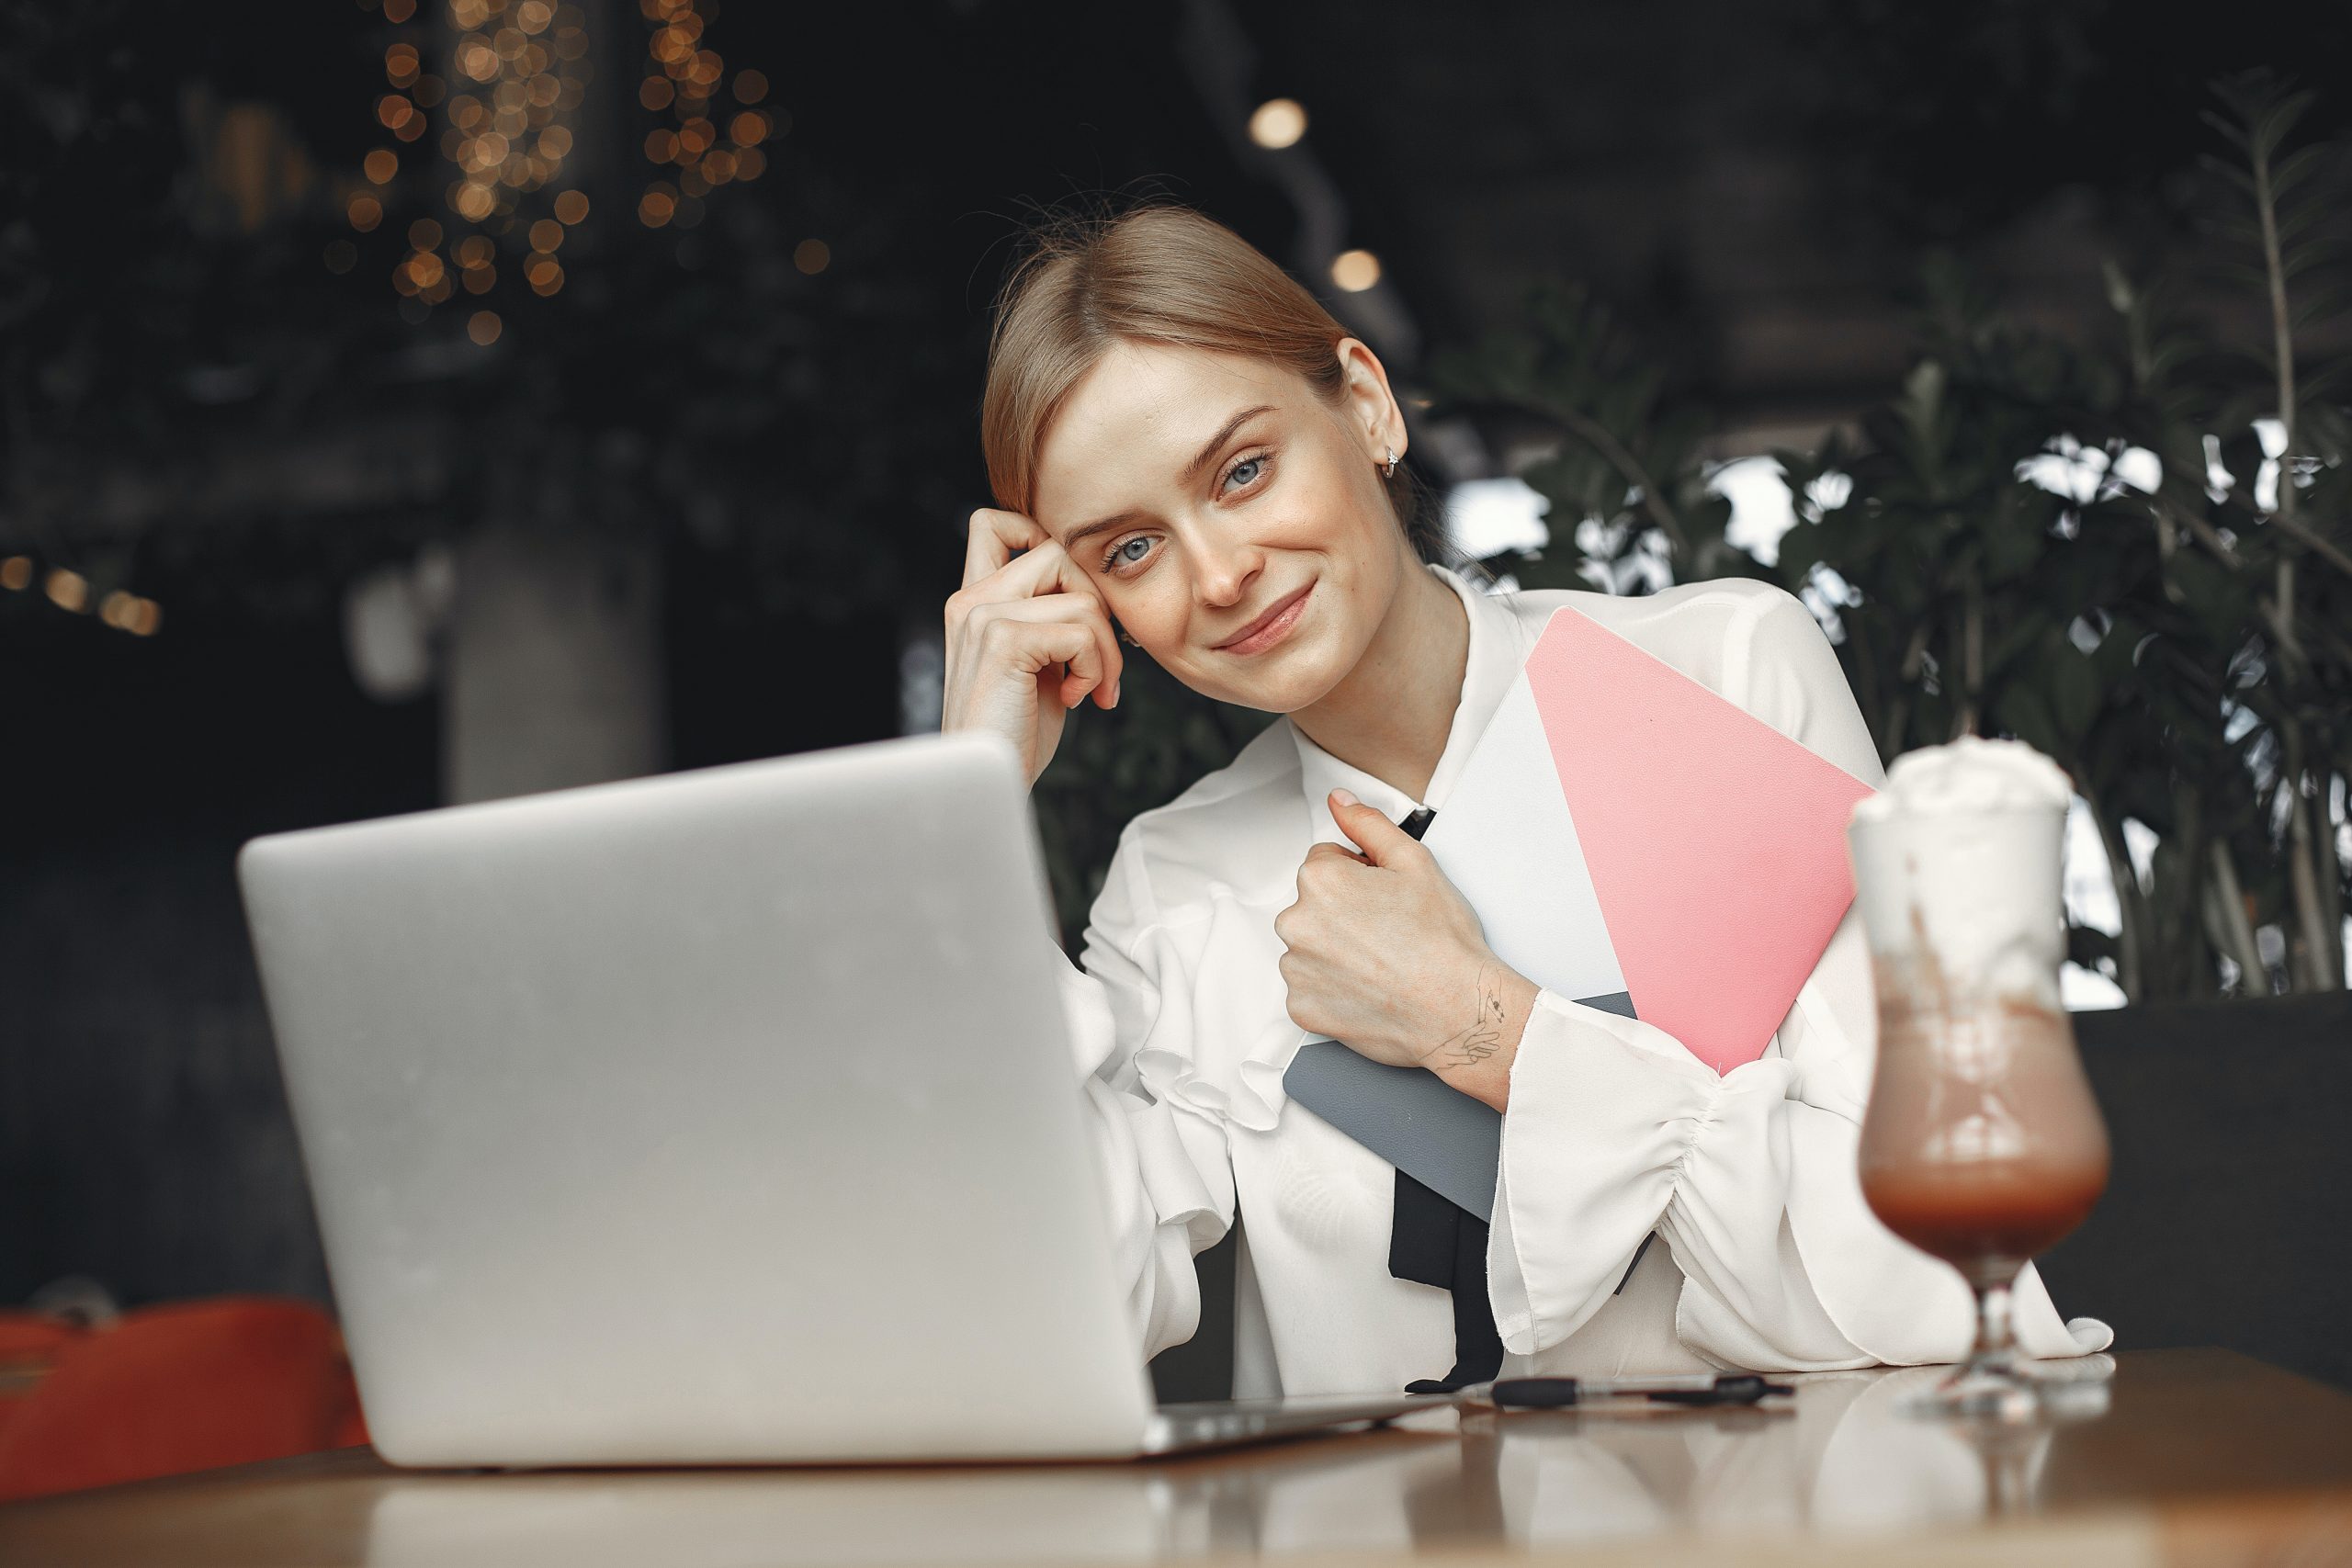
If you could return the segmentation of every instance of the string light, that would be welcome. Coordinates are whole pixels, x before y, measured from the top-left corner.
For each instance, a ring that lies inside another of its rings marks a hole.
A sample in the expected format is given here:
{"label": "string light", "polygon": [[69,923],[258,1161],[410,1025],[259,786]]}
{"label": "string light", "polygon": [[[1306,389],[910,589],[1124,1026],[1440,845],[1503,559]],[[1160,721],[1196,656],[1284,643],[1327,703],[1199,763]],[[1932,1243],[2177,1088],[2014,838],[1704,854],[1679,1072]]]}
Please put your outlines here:
{"label": "string light", "polygon": [[[383,54],[386,90],[373,100],[376,121],[403,142],[422,139],[440,108],[437,150],[457,173],[443,193],[452,227],[426,217],[407,225],[408,248],[390,275],[405,317],[419,321],[462,288],[477,297],[497,286],[496,233],[526,233],[541,252],[560,245],[564,226],[586,219],[586,201],[578,192],[558,190],[577,140],[570,117],[582,104],[588,78],[588,12],[574,0],[435,0],[451,36],[438,63],[448,80],[428,69],[430,39],[405,34],[389,41]],[[349,198],[346,212],[356,231],[369,233],[386,220],[385,201],[364,192]],[[370,185],[390,187],[401,172],[398,150],[379,147],[362,162]],[[384,0],[386,21],[403,25],[418,18],[417,0]],[[534,287],[543,295],[561,287],[560,270]],[[529,210],[542,198],[551,203],[553,219]],[[495,312],[477,311],[468,323],[470,333],[484,316],[494,321]],[[348,271],[338,252],[330,254],[329,266]],[[492,233],[466,231],[478,224]]]}
{"label": "string light", "polygon": [[769,95],[768,78],[756,69],[736,72],[729,92],[745,111],[729,116],[718,101],[727,66],[722,56],[707,45],[707,18],[698,7],[707,0],[639,0],[639,9],[650,28],[645,72],[637,95],[642,107],[671,119],[649,132],[642,144],[645,157],[661,171],[639,199],[638,216],[646,227],[693,226],[701,218],[701,200],[718,186],[758,178],[768,163],[755,144],[785,129],[789,117],[749,111]]}
{"label": "string light", "polygon": [[[414,143],[426,137],[450,168],[442,194],[447,220],[420,219],[405,225],[407,246],[389,273],[403,319],[417,323],[460,291],[477,298],[494,294],[506,269],[543,299],[561,291],[569,274],[556,254],[592,210],[585,193],[560,187],[579,138],[573,120],[590,81],[587,0],[423,0],[447,31],[401,33],[384,40],[382,85],[371,100],[373,120],[397,142]],[[638,199],[637,217],[646,227],[695,227],[715,187],[761,178],[770,161],[762,145],[786,132],[791,117],[767,104],[769,79],[758,70],[730,71],[708,37],[711,0],[637,0],[648,30],[638,102],[665,121],[644,140],[643,152],[657,169]],[[368,183],[344,198],[352,231],[368,235],[388,221],[404,162],[397,145],[368,152],[360,166]],[[468,335],[486,346],[503,332],[499,312],[484,308],[467,317]],[[380,0],[382,17],[397,28],[418,20],[420,0]],[[339,274],[357,265],[358,247],[342,240],[328,246],[325,265]],[[821,270],[831,257],[821,242],[808,242],[795,255],[805,273]],[[497,264],[502,243],[521,254],[507,269]]]}
{"label": "string light", "polygon": [[73,613],[83,613],[86,607],[88,586],[86,580],[79,573],[65,568],[56,568],[50,572],[45,581],[45,592],[50,600],[61,608]]}
{"label": "string light", "polygon": [[[140,636],[152,636],[161,625],[161,607],[153,601],[119,588],[107,592],[96,605],[96,618],[107,626]],[[90,614],[90,583],[83,574],[64,567],[51,569],[40,581],[44,595],[60,609],[74,614]],[[30,589],[38,574],[35,562],[29,557],[18,555],[0,558],[0,589],[19,593]]]}

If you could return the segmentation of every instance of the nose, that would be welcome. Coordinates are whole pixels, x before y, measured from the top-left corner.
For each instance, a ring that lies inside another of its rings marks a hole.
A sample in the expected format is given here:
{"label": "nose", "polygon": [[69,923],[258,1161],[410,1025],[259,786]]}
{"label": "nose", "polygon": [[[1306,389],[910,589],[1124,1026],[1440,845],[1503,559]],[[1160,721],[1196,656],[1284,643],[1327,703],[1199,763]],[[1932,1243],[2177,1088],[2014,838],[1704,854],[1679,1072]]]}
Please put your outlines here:
{"label": "nose", "polygon": [[1252,541],[1238,532],[1208,525],[1196,529],[1193,546],[1193,574],[1196,597],[1204,607],[1226,608],[1242,601],[1250,581],[1263,570],[1264,554]]}

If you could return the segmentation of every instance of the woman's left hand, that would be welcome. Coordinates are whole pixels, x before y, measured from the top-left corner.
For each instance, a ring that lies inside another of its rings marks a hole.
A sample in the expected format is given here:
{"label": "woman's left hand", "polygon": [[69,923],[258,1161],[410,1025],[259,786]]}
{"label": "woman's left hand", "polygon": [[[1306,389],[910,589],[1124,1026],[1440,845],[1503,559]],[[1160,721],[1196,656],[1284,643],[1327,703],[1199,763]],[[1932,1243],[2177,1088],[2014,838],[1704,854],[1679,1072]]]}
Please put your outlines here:
{"label": "woman's left hand", "polygon": [[1508,1071],[1538,988],[1496,958],[1485,942],[1478,919],[1425,848],[1380,812],[1337,790],[1330,795],[1333,820],[1363,853],[1332,843],[1316,843],[1300,867],[1297,900],[1276,917],[1273,929],[1287,949],[1280,963],[1291,1018],[1302,1027],[1338,1039],[1374,1061],[1429,1069],[1498,1109],[1508,1095]]}

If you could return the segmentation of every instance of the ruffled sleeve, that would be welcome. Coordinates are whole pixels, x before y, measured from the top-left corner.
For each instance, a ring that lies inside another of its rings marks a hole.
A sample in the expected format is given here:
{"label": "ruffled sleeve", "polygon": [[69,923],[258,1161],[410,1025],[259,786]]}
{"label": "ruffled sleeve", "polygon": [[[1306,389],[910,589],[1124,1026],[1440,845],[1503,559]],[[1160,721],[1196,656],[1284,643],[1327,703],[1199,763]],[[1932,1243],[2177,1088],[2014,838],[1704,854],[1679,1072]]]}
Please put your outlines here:
{"label": "ruffled sleeve", "polygon": [[1236,1198],[1220,1124],[1148,1090],[1135,1066],[1137,1051],[1171,1029],[1184,1032],[1182,1000],[1191,992],[1180,950],[1157,923],[1139,852],[1132,835],[1124,839],[1090,917],[1078,966],[1056,954],[1065,1012],[1097,1150],[1099,1179],[1120,1278],[1126,1285],[1131,1323],[1145,1358],[1190,1338],[1199,1324],[1200,1298],[1193,1256],[1222,1237],[1232,1224]]}
{"label": "ruffled sleeve", "polygon": [[[1860,1195],[1855,1156],[1875,1046],[1874,1004],[1860,915],[1849,909],[1765,1055],[1719,1077],[1661,1029],[1541,992],[1513,1066],[1488,1262],[1490,1290],[1506,1348],[1533,1355],[1564,1340],[1604,1304],[1643,1238],[1656,1229],[1685,1278],[1676,1316],[1677,1336],[1697,1354],[1731,1368],[1803,1371],[1960,1359],[1973,1335],[1971,1294],[1955,1271],[1901,1242],[1871,1215]],[[1873,786],[1883,773],[1829,645],[1800,602],[1777,592],[1757,594],[1734,626],[1725,694]],[[2105,1348],[2113,1334],[2095,1318],[2063,1322],[2031,1267],[2018,1280],[2014,1311],[2019,1343],[2033,1356],[2069,1356]]]}

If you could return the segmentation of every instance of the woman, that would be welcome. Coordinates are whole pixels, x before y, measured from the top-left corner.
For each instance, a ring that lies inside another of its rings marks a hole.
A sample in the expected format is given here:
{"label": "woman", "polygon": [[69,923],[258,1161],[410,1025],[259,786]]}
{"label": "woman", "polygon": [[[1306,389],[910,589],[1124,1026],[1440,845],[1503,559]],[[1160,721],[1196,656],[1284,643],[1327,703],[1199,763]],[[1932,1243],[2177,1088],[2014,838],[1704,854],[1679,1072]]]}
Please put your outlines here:
{"label": "woman", "polygon": [[[1502,1111],[1504,1156],[1484,1275],[1508,1374],[1825,1369],[1959,1359],[1970,1343],[1972,1301],[1954,1271],[1898,1242],[1863,1206],[1854,1164],[1875,1024],[1862,932],[1849,911],[1764,1056],[1719,1077],[1658,1029],[1544,992],[1492,956],[1473,913],[1400,820],[1443,799],[1549,614],[1570,604],[1873,785],[1883,773],[1828,644],[1798,600],[1755,581],[1696,582],[1642,599],[1557,591],[1489,595],[1416,554],[1403,418],[1379,360],[1274,265],[1225,228],[1183,209],[1151,207],[1045,232],[1000,299],[982,415],[994,507],[973,514],[963,587],[946,604],[945,728],[993,730],[1016,745],[1034,783],[1077,705],[1115,706],[1126,641],[1202,694],[1282,715],[1227,766],[1126,827],[1065,987],[1143,1352],[1189,1338],[1200,1311],[1192,1258],[1246,1215],[1237,1309],[1237,1393],[1387,1391],[1464,1363],[1450,1292],[1391,1272],[1394,1168],[1283,1097],[1281,1075],[1307,1032],[1328,1034],[1380,1061],[1425,1069]],[[2062,1323],[2030,1268],[2016,1295],[2019,1338],[2031,1354],[2077,1355],[2112,1338],[2096,1319]]]}

